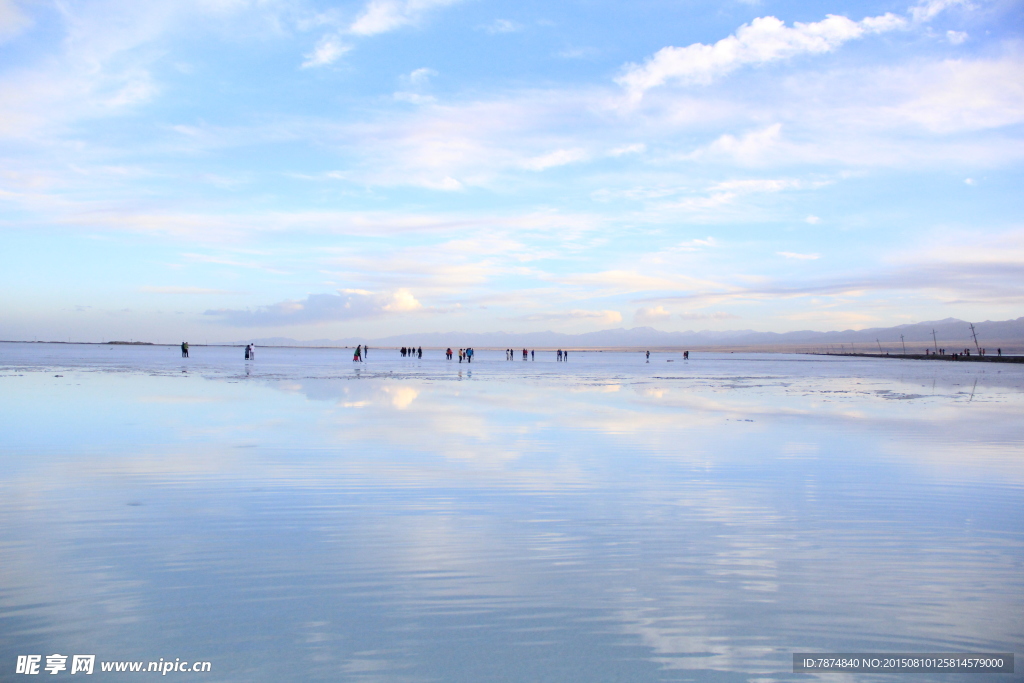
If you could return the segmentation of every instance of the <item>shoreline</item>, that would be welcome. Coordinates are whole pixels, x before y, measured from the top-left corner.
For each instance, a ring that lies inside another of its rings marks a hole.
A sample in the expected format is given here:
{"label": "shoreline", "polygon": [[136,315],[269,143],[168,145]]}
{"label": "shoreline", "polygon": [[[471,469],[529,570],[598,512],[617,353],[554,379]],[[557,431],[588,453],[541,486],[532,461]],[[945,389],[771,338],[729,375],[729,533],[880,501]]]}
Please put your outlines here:
{"label": "shoreline", "polygon": [[[716,346],[666,347],[662,346],[640,347],[561,347],[566,351],[577,353],[643,353],[647,351],[660,354],[682,354],[685,350],[691,353],[791,355],[855,357],[978,362],[1024,363],[1024,356],[1013,353],[1020,350],[1016,345],[1010,346],[1009,353],[1002,356],[960,356],[954,359],[950,354],[897,353],[827,352],[810,350],[807,345],[788,345],[753,347],[723,345]],[[110,341],[100,342],[48,340],[44,341],[0,340],[0,344],[47,344],[130,347],[179,347],[179,343],[131,341]],[[264,349],[317,349],[350,350],[356,346],[268,345],[258,346]],[[233,343],[215,343],[207,344],[190,342],[191,348],[244,348],[245,344]],[[400,346],[369,346],[371,350],[398,350]],[[473,347],[482,351],[500,351],[504,349],[496,346]],[[530,349],[539,352],[554,352],[557,347],[538,347]],[[440,346],[423,346],[424,350],[441,351],[448,347]]]}
{"label": "shoreline", "polygon": [[811,353],[807,355],[828,356],[840,356],[853,357],[925,360],[960,362],[984,362],[1007,363],[1024,363],[1024,356],[984,356],[974,355],[966,356],[962,355],[954,357],[950,354],[901,354],[837,353]]}

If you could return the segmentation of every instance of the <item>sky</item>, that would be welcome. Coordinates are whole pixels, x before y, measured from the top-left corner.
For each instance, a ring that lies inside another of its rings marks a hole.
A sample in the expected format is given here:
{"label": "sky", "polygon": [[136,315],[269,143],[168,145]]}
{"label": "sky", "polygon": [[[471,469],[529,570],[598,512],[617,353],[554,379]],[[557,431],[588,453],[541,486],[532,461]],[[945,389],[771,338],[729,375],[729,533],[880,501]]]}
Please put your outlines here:
{"label": "sky", "polygon": [[0,339],[214,341],[281,336],[302,340],[384,336],[421,332],[580,332],[647,325],[665,331],[753,329],[763,331],[857,329],[955,317],[976,322],[1024,316],[1024,2],[1003,0],[922,0],[918,3],[748,0],[568,0],[561,2],[466,0],[0,0]]}

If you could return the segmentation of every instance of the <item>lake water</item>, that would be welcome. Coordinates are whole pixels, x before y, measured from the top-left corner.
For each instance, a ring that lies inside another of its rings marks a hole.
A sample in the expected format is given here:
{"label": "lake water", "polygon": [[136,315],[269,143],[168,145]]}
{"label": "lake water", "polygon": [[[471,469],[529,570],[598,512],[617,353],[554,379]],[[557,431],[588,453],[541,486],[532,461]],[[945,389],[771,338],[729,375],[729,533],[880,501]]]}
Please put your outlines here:
{"label": "lake water", "polygon": [[[506,362],[501,352],[480,351],[471,366],[427,350],[422,360],[401,359],[396,351],[371,348],[367,362],[354,368],[350,350],[258,348],[255,362],[244,362],[240,348],[193,347],[185,360],[177,348],[0,343],[0,680],[13,680],[18,655],[96,654],[95,680],[127,680],[133,675],[100,672],[99,661],[210,661],[210,673],[168,673],[167,679],[215,681],[787,681],[815,677],[791,672],[793,652],[1022,652],[1024,630],[1024,366],[757,354],[654,354],[575,352],[562,364],[546,351],[531,362]],[[908,680],[907,674],[822,674],[826,680]],[[975,674],[927,674],[913,680],[979,680]],[[1019,674],[982,676],[985,681],[1022,680]]]}

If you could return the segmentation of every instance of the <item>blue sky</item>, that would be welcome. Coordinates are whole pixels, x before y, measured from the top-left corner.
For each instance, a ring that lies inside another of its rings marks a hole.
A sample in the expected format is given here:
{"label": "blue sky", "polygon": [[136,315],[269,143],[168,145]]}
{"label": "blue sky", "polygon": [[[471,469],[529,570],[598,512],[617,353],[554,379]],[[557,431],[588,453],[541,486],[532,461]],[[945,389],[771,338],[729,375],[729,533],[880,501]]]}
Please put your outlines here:
{"label": "blue sky", "polygon": [[301,339],[381,336],[422,331],[582,331],[647,325],[660,329],[847,329],[955,317],[973,321],[1024,316],[1024,3],[995,0],[898,2],[650,1],[490,2],[486,0],[380,0],[334,3],[293,0],[103,0],[72,2],[0,0],[0,339],[118,339],[215,341],[280,335]]}

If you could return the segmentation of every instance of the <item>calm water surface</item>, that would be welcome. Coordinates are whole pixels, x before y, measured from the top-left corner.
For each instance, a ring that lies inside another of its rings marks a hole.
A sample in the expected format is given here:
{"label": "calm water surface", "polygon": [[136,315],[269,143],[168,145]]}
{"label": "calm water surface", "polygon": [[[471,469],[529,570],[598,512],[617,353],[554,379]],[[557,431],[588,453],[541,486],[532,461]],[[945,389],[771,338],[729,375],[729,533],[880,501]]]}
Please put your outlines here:
{"label": "calm water surface", "polygon": [[[814,678],[791,673],[792,652],[1024,652],[1024,366],[742,354],[658,354],[574,352],[564,364],[545,351],[535,362],[505,362],[503,353],[481,351],[472,365],[447,362],[434,350],[418,361],[372,347],[366,364],[354,370],[350,350],[259,348],[255,362],[245,363],[240,349],[194,347],[187,360],[175,348],[0,343],[0,680],[11,680],[19,654],[95,653],[98,660],[208,660],[211,673],[167,675],[209,681],[783,681]],[[902,675],[830,675],[825,680],[908,680]],[[914,680],[979,680],[976,675],[928,675]],[[132,674],[97,674],[87,680],[124,680]],[[1022,680],[1019,675],[983,675],[985,681]]]}

